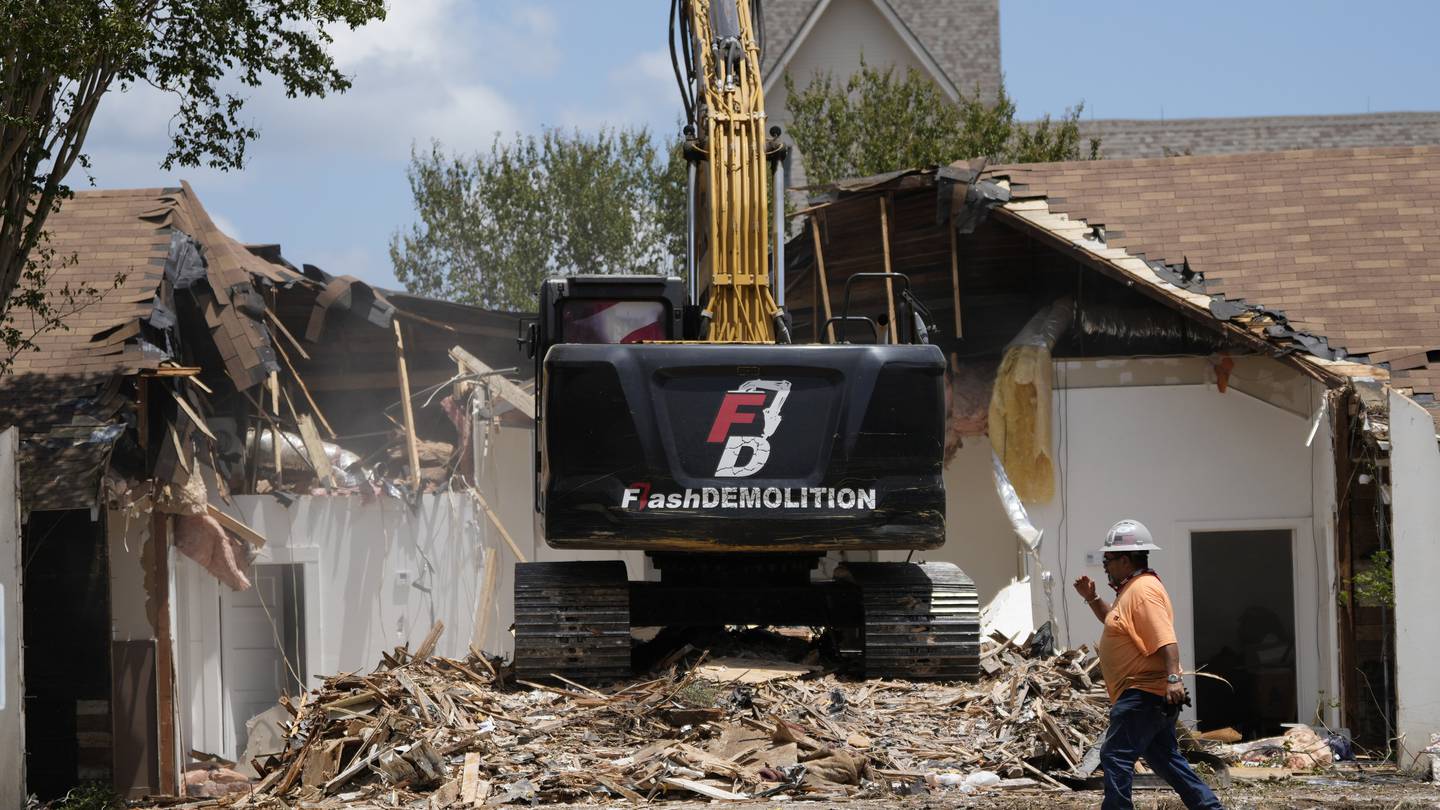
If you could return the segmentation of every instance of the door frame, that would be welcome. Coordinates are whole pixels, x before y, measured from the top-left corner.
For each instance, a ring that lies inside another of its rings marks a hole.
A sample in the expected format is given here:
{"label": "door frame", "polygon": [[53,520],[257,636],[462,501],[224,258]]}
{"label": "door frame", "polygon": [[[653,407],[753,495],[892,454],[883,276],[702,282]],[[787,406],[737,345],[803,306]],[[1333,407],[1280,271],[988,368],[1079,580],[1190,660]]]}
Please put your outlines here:
{"label": "door frame", "polygon": [[[1337,711],[1333,704],[1339,697],[1338,663],[1336,659],[1338,639],[1334,599],[1330,598],[1334,585],[1333,538],[1329,529],[1317,534],[1311,517],[1177,521],[1172,524],[1173,552],[1167,549],[1160,553],[1174,558],[1173,567],[1187,574],[1182,600],[1174,598],[1175,589],[1171,589],[1176,615],[1177,632],[1181,632],[1181,661],[1186,670],[1193,670],[1194,662],[1193,534],[1197,532],[1231,532],[1285,530],[1291,532],[1291,574],[1294,605],[1296,689],[1297,702],[1295,722],[1309,723],[1314,719],[1318,708],[1325,723],[1334,725]],[[1194,706],[1185,708],[1182,717],[1193,724],[1196,719]]]}
{"label": "door frame", "polygon": [[[281,564],[301,566],[300,588],[304,609],[301,621],[304,631],[304,661],[301,674],[304,688],[311,689],[321,681],[320,656],[323,648],[321,612],[320,565],[320,548],[315,546],[290,547],[267,544],[258,551],[253,561],[255,565]],[[218,637],[214,646],[220,687],[220,727],[221,739],[227,747],[236,736],[230,709],[229,688],[224,682],[223,644]],[[215,604],[217,626],[223,638],[224,611],[218,598]],[[243,755],[244,751],[235,751],[233,759]]]}

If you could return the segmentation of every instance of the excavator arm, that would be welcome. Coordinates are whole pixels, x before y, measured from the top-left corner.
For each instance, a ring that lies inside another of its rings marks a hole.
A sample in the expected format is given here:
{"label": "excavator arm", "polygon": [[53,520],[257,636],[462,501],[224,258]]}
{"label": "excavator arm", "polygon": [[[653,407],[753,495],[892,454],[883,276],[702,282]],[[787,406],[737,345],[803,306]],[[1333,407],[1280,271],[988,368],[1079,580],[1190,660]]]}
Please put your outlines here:
{"label": "excavator arm", "polygon": [[699,305],[702,287],[706,293],[701,312],[701,340],[718,343],[764,343],[789,342],[783,311],[783,148],[778,127],[767,128],[761,72],[760,18],[758,0],[672,0],[672,53],[688,116],[686,154],[689,160],[690,238],[687,261],[692,302]]}

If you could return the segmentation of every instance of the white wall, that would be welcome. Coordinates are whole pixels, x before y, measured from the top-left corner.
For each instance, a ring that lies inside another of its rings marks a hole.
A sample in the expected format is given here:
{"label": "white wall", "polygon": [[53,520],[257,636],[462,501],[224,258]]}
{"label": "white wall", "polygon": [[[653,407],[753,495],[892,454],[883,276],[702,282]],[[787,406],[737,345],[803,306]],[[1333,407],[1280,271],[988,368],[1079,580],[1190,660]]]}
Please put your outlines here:
{"label": "white wall", "polygon": [[1427,410],[1392,390],[1389,397],[1391,454],[1391,500],[1395,605],[1395,657],[1399,762],[1406,768],[1422,767],[1414,760],[1417,752],[1429,745],[1431,734],[1440,733],[1440,689],[1436,683],[1440,669],[1440,590],[1433,584],[1440,567],[1440,544],[1436,540],[1440,521],[1440,450],[1436,443],[1435,426]]}
{"label": "white wall", "polygon": [[[424,496],[415,511],[391,497],[366,504],[357,496],[308,496],[296,498],[287,506],[273,496],[232,496],[233,505],[214,503],[266,536],[255,562],[302,565],[307,684],[314,687],[326,675],[349,671],[369,671],[379,664],[381,653],[403,644],[416,648],[437,619],[446,625],[436,653],[452,658],[466,655],[480,606],[486,548],[493,549],[499,574],[490,608],[489,631],[480,646],[488,652],[509,655],[512,651],[514,553],[466,491]],[[235,757],[220,658],[220,596],[223,586],[188,557],[172,555],[176,583],[177,639],[182,744],[205,751]],[[527,560],[625,559],[633,579],[644,576],[643,554],[635,553],[555,551],[534,538],[530,430],[509,428],[493,430],[481,464],[481,491]]]}
{"label": "white wall", "polygon": [[[1338,694],[1333,589],[1333,465],[1328,424],[1321,426],[1311,447],[1305,447],[1311,420],[1245,393],[1235,385],[1223,395],[1211,383],[1187,384],[1197,376],[1184,360],[1065,361],[1058,366],[1054,405],[1054,457],[1058,465],[1057,494],[1052,503],[1027,506],[1036,525],[1045,531],[1041,557],[1054,574],[1061,642],[1071,646],[1097,643],[1101,628],[1069,583],[1084,573],[1105,587],[1097,556],[1087,563],[1087,553],[1099,548],[1110,525],[1125,517],[1138,519],[1150,528],[1162,550],[1151,557],[1173,600],[1183,666],[1194,669],[1193,597],[1190,573],[1190,531],[1286,528],[1294,533],[1294,571],[1276,573],[1291,577],[1295,586],[1299,721],[1311,721],[1317,709]],[[1288,384],[1287,405],[1302,397],[1317,408],[1324,390],[1300,377]],[[1155,385],[1157,361],[1167,369],[1162,376],[1178,382]],[[1036,620],[1045,613],[1036,587]],[[1268,368],[1271,379],[1285,379]]]}
{"label": "white wall", "polygon": [[0,788],[0,807],[15,808],[23,806],[25,795],[24,693],[22,671],[23,654],[22,633],[20,495],[17,468],[18,431],[13,427],[0,433],[0,657],[0,721]]}

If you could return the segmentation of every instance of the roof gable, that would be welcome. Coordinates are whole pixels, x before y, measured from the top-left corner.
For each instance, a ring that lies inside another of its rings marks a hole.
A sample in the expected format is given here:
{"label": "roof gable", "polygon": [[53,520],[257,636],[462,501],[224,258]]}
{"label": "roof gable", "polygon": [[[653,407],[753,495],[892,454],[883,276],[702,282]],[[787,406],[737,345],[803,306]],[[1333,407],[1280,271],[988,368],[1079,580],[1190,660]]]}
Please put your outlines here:
{"label": "roof gable", "polygon": [[[1000,81],[999,40],[999,13],[997,0],[865,0],[875,7],[952,99],[959,93],[972,93],[977,86],[983,96],[995,95]],[[808,34],[834,0],[769,0],[765,5],[766,51],[763,66],[767,90],[774,85],[790,60],[805,42]]]}

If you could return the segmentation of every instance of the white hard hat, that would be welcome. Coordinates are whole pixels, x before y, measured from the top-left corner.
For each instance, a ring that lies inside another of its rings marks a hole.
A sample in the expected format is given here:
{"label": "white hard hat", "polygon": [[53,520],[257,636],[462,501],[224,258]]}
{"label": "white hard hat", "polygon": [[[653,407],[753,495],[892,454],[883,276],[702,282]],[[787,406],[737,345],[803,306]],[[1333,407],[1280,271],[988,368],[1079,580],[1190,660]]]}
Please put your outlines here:
{"label": "white hard hat", "polygon": [[1154,543],[1150,532],[1144,525],[1134,519],[1126,519],[1118,522],[1109,529],[1101,553],[1114,552],[1147,551],[1157,551],[1161,549]]}

